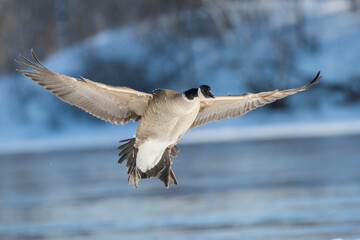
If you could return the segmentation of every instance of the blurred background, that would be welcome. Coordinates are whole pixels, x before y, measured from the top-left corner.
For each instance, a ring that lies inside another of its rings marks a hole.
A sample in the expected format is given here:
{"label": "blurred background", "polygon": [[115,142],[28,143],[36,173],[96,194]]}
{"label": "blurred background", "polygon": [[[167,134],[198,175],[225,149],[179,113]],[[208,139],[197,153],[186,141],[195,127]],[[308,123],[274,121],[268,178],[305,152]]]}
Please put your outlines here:
{"label": "blurred background", "polygon": [[[204,0],[162,1],[158,0],[106,1],[55,0],[51,1],[0,0],[0,239],[249,239],[360,239],[360,73],[360,0],[273,0]],[[117,164],[117,141],[133,136],[137,124],[131,123],[124,126],[111,125],[61,101],[15,70],[19,52],[28,57],[32,47],[42,63],[52,70],[75,77],[80,75],[95,81],[117,86],[125,86],[148,92],[156,88],[166,88],[182,91],[204,84],[211,85],[214,95],[239,94],[297,87],[308,84],[320,69],[323,77],[319,84],[306,91],[251,112],[241,117],[208,124],[186,134],[180,144],[181,152],[172,165],[179,183],[167,190],[157,179],[141,180],[138,190],[128,185],[125,166]]]}

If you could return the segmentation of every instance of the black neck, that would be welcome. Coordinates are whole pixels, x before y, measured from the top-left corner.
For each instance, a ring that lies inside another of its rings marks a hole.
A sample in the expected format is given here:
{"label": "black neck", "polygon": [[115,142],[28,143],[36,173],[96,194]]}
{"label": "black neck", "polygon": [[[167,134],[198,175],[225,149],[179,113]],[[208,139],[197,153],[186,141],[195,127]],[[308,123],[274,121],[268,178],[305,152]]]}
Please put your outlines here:
{"label": "black neck", "polygon": [[196,97],[198,97],[198,90],[197,88],[193,88],[191,89],[190,89],[184,92],[184,93],[187,98],[187,99],[192,100]]}

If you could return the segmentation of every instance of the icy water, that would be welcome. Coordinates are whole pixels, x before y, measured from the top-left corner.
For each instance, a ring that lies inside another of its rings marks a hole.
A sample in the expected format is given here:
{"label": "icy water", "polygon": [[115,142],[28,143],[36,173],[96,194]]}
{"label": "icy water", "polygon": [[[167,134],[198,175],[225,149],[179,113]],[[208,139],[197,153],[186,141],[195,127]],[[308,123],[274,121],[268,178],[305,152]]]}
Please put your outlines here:
{"label": "icy water", "polygon": [[353,240],[360,239],[360,136],[348,137],[305,139],[190,145],[181,146],[180,155],[174,159],[173,168],[178,179],[179,185],[165,189],[161,182],[155,180],[141,181],[138,189],[128,185],[124,165],[117,165],[117,150],[90,150],[86,152],[68,152],[22,155],[0,156],[0,240],[60,239],[71,240],[84,239],[88,240],[127,239],[260,239],[288,239],[315,240],[339,238]]}

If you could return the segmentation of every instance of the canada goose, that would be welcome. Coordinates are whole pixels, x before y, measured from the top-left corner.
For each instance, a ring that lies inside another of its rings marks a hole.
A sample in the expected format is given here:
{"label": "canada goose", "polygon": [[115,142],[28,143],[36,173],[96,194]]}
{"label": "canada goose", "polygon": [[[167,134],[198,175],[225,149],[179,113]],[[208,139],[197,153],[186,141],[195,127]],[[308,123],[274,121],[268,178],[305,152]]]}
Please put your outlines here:
{"label": "canada goose", "polygon": [[163,89],[154,90],[151,94],[138,91],[125,87],[115,87],[96,82],[83,78],[73,78],[50,70],[40,63],[33,50],[30,50],[35,62],[31,61],[20,54],[24,62],[15,60],[16,62],[34,70],[32,71],[17,69],[65,102],[74,105],[103,120],[118,124],[124,124],[131,120],[135,122],[141,120],[136,130],[135,137],[120,141],[122,145],[118,147],[120,151],[118,164],[127,159],[126,167],[129,176],[128,183],[137,186],[140,179],[155,177],[159,178],[168,188],[170,184],[177,184],[177,180],[171,168],[172,158],[176,156],[179,149],[176,145],[186,131],[213,121],[240,116],[254,109],[304,90],[316,83],[321,77],[319,72],[309,84],[301,87],[280,91],[276,90],[254,94],[250,93],[239,95],[218,96],[214,97],[209,86],[205,85],[182,92]]}

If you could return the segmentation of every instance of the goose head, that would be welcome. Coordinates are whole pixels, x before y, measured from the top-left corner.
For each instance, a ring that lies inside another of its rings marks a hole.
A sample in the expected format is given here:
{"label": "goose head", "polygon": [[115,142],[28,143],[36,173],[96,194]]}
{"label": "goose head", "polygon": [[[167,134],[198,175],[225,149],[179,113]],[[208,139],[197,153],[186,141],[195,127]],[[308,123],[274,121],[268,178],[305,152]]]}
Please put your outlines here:
{"label": "goose head", "polygon": [[185,97],[189,100],[193,100],[196,96],[197,97],[201,99],[211,98],[215,98],[212,93],[211,88],[207,85],[202,85],[198,87],[200,88],[193,88],[188,90],[184,92]]}

